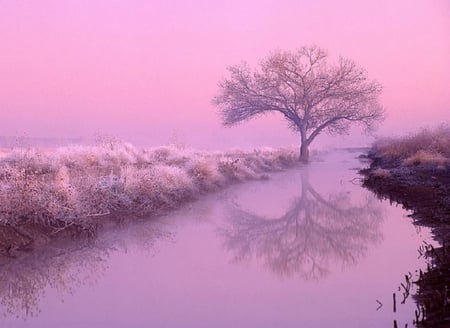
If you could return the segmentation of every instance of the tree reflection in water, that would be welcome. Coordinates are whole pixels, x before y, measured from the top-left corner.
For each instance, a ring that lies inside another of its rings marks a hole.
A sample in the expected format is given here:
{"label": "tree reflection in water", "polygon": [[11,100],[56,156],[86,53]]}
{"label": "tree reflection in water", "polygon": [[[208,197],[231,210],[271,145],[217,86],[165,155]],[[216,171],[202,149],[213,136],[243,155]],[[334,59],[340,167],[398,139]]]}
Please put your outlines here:
{"label": "tree reflection in water", "polygon": [[41,248],[21,254],[15,259],[0,257],[0,314],[4,317],[14,316],[18,318],[24,318],[38,316],[40,311],[40,302],[48,288],[55,290],[60,294],[61,300],[66,295],[74,294],[77,288],[86,284],[95,284],[104,274],[108,266],[107,262],[111,253],[117,250],[127,251],[130,246],[151,251],[158,239],[171,239],[171,233],[167,232],[163,224],[159,219],[151,222],[143,222],[136,224],[128,222],[118,227],[104,227],[97,238],[91,239],[79,237],[72,240],[53,240]]}
{"label": "tree reflection in water", "polygon": [[297,274],[305,279],[317,279],[322,278],[328,274],[332,264],[340,264],[344,267],[354,264],[366,254],[368,247],[381,241],[380,224],[382,220],[382,211],[379,201],[369,195],[357,205],[348,192],[339,192],[325,197],[315,190],[309,181],[308,168],[303,168],[301,172],[301,191],[299,196],[294,199],[284,214],[278,217],[269,218],[244,210],[235,204],[231,205],[229,211],[229,225],[220,231],[224,238],[226,248],[232,252],[236,262],[249,260],[255,257],[263,261],[264,265],[277,275],[284,276],[292,276]]}

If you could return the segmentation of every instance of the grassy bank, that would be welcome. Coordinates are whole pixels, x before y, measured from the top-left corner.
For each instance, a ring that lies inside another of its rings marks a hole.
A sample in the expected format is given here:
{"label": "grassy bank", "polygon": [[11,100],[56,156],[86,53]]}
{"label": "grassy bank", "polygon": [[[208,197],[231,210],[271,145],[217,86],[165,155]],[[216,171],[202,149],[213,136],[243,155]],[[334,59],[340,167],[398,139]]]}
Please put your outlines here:
{"label": "grassy bank", "polygon": [[414,212],[413,217],[417,220],[429,224],[450,223],[450,125],[446,124],[433,130],[425,129],[415,134],[403,137],[379,140],[373,146],[368,156],[372,161],[370,168],[362,171],[365,176],[364,184],[369,188],[386,197],[403,205]]}
{"label": "grassy bank", "polygon": [[386,160],[396,161],[400,164],[407,166],[427,165],[431,165],[443,168],[450,163],[450,124],[444,124],[434,129],[423,129],[416,133],[401,137],[385,138],[379,140],[375,142],[372,148],[373,154]]}
{"label": "grassy bank", "polygon": [[428,268],[425,272],[420,271],[415,282],[419,287],[418,293],[414,296],[418,305],[416,316],[416,324],[420,327],[450,327],[450,259],[449,255],[450,235],[450,125],[446,124],[434,129],[425,129],[417,133],[402,137],[379,140],[373,146],[368,155],[371,160],[370,167],[361,171],[364,176],[364,186],[370,189],[380,196],[403,205],[406,209],[411,210],[414,223],[431,227],[435,239],[440,243],[440,247],[427,246],[419,252],[427,258],[429,263]]}
{"label": "grassy bank", "polygon": [[175,208],[203,193],[223,187],[231,183],[252,179],[265,178],[264,173],[294,166],[297,162],[295,152],[288,150],[261,149],[250,152],[236,151],[220,153],[195,151],[168,146],[158,148],[139,150],[129,144],[117,141],[94,146],[74,146],[58,148],[52,151],[34,148],[16,149],[2,155],[0,162],[0,223],[12,226],[27,224],[37,224],[58,229],[77,223],[83,223],[103,216],[126,213],[138,216],[153,214],[166,209]]}

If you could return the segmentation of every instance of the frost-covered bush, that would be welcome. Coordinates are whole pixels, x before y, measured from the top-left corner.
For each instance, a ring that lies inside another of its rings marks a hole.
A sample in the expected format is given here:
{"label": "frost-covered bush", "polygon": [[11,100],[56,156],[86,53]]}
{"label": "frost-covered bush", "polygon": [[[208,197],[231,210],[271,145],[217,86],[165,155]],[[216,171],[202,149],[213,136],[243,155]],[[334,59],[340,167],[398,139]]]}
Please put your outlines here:
{"label": "frost-covered bush", "polygon": [[3,162],[9,163],[9,164],[17,169],[21,169],[25,170],[28,174],[42,174],[54,172],[58,169],[58,165],[49,154],[44,151],[37,148],[29,148],[25,149],[19,148],[11,151],[8,155],[4,157]]}
{"label": "frost-covered bush", "polygon": [[450,159],[450,124],[446,123],[434,129],[424,129],[414,134],[402,137],[382,139],[376,142],[374,145],[375,150],[382,155],[393,158],[397,158],[403,160],[407,160],[408,164],[416,162],[426,162],[430,160],[434,161],[436,159],[440,162],[442,162],[442,158]]}
{"label": "frost-covered bush", "polygon": [[171,146],[140,150],[129,144],[115,141],[110,141],[92,146],[71,146],[58,148],[52,151],[32,148],[28,149],[16,149],[3,156],[0,162],[0,222],[15,224],[23,222],[36,222],[48,225],[61,225],[80,220],[112,214],[116,212],[143,215],[170,208],[174,208],[196,197],[198,194],[217,189],[233,182],[268,177],[263,173],[293,166],[298,162],[294,151],[286,150],[263,149],[252,152],[234,151],[222,153],[216,152],[204,152]]}
{"label": "frost-covered bush", "polygon": [[42,173],[36,170],[30,172],[26,169],[20,166],[16,167],[7,165],[1,169],[0,208],[0,222],[16,224],[24,222],[30,222],[49,224],[58,219],[65,219],[70,216],[74,216],[76,212],[75,208],[71,204],[72,199],[69,197],[70,188],[62,188],[60,182],[55,179],[55,174],[51,173]]}
{"label": "frost-covered bush", "polygon": [[189,176],[191,177],[195,185],[197,185],[200,190],[212,190],[217,188],[222,185],[225,181],[224,177],[218,169],[217,163],[211,158],[204,158],[202,159],[196,159],[189,163],[187,167]]}
{"label": "frost-covered bush", "polygon": [[174,208],[180,203],[192,198],[194,193],[194,185],[192,180],[185,171],[178,167],[157,165],[147,169],[137,169],[133,167],[125,168],[122,173],[122,177],[124,186],[124,193],[129,201],[131,211],[147,213],[153,211],[166,208]]}

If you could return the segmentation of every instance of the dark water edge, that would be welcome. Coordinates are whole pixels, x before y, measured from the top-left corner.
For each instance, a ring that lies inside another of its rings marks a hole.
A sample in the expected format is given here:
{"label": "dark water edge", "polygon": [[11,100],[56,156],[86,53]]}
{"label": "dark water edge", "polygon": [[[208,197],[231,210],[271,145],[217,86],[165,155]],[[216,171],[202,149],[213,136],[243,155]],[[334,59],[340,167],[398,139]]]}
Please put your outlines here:
{"label": "dark water edge", "polygon": [[418,307],[416,313],[415,323],[419,327],[450,327],[450,178],[450,165],[439,167],[435,165],[422,165],[406,166],[399,160],[383,157],[371,150],[367,156],[371,163],[370,167],[359,172],[364,176],[363,186],[374,192],[381,198],[400,204],[405,208],[412,211],[411,216],[415,225],[429,227],[435,240],[440,244],[439,248],[426,244],[417,251],[427,259],[428,265],[425,271],[420,270],[418,276],[413,278],[418,288],[417,294],[413,295]]}

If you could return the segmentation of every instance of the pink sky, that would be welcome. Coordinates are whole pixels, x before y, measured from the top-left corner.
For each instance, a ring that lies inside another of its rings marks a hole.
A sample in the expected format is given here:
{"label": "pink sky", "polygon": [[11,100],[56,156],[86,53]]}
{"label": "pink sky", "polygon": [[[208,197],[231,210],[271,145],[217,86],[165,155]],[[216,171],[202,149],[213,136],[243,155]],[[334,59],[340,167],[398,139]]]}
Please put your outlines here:
{"label": "pink sky", "polygon": [[352,58],[367,69],[370,75],[384,85],[383,102],[388,111],[388,118],[380,130],[382,134],[394,134],[425,125],[434,125],[450,119],[450,5],[447,0],[347,1],[302,1],[296,0],[220,1],[68,0],[14,1],[0,2],[0,135],[22,135],[60,137],[75,136],[91,136],[96,133],[112,134],[127,140],[152,145],[180,139],[193,147],[213,147],[215,143],[225,146],[241,145],[250,146],[290,144],[297,142],[297,137],[286,130],[281,120],[274,118],[258,121],[233,129],[221,128],[216,110],[210,103],[217,89],[217,82],[226,72],[226,66],[245,60],[255,63],[273,49],[295,49],[303,45],[316,44],[329,50],[331,55],[341,55]]}

